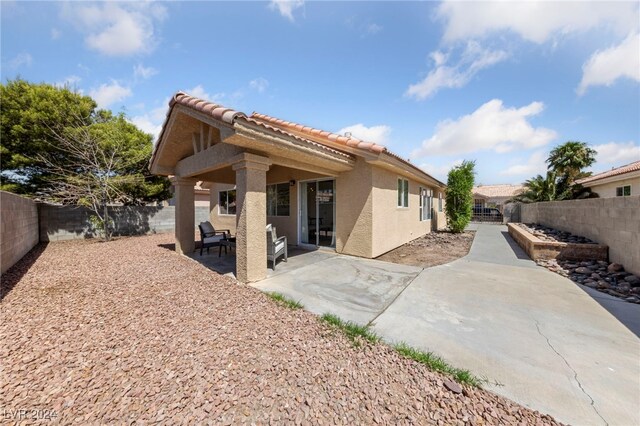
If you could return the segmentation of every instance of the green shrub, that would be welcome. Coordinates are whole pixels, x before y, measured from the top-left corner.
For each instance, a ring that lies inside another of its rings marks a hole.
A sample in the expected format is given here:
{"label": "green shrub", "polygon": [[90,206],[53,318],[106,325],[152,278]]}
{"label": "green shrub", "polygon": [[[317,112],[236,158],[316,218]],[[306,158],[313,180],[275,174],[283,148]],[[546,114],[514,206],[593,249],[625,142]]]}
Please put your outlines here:
{"label": "green shrub", "polygon": [[447,188],[445,193],[446,201],[446,214],[449,227],[453,233],[462,233],[470,221],[472,216],[473,198],[472,190],[474,185],[474,173],[475,161],[465,161],[460,165],[455,167],[449,171],[448,175]]}

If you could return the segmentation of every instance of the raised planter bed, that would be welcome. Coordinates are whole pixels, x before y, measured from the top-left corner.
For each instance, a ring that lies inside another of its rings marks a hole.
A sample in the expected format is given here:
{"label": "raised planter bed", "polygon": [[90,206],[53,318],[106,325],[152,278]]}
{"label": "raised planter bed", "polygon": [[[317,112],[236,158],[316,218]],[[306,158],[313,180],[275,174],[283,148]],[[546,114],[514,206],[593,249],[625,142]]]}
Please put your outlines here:
{"label": "raised planter bed", "polygon": [[553,259],[562,260],[570,260],[581,261],[585,260],[608,261],[608,246],[592,243],[572,243],[553,241],[544,241],[531,233],[516,223],[508,223],[508,230],[509,234],[529,256],[533,260],[549,260]]}

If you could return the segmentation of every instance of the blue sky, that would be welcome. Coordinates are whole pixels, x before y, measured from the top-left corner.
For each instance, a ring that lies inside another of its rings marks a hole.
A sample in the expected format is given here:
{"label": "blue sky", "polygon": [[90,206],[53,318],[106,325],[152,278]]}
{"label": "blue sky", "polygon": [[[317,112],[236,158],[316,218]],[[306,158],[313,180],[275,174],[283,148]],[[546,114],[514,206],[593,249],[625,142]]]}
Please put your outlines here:
{"label": "blue sky", "polygon": [[258,112],[336,132],[350,132],[363,139],[381,143],[443,180],[448,169],[463,159],[477,160],[477,183],[518,183],[545,170],[544,160],[551,148],[570,139],[588,142],[599,152],[595,172],[640,159],[640,15],[638,2],[405,2],[140,2],[136,3],[38,2],[1,2],[1,72],[3,81],[19,76],[30,81],[66,84],[95,98],[103,108],[126,112],[131,120],[150,133],[157,134],[164,118],[169,97],[178,89],[248,113]]}

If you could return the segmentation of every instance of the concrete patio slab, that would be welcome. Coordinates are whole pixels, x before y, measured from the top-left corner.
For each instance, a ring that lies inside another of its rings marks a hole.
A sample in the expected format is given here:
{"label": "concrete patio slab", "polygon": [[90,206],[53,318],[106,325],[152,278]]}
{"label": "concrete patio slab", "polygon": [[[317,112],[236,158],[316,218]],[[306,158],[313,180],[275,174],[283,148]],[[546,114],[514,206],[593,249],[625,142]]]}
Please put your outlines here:
{"label": "concrete patio slab", "polygon": [[[480,225],[469,256],[449,264],[424,270],[384,313],[374,321],[374,329],[389,342],[404,341],[413,346],[440,354],[453,364],[484,376],[494,382],[489,389],[534,409],[551,414],[561,421],[577,424],[639,424],[638,403],[640,396],[640,340],[595,300],[569,280],[520,258],[517,251],[505,252],[509,245],[500,225]],[[626,303],[627,315],[640,315],[640,306]]]}
{"label": "concrete patio slab", "polygon": [[[359,324],[366,324],[380,314],[417,275],[422,269],[420,268],[334,254],[323,259],[285,273],[277,273],[272,277],[252,285],[263,291],[279,292],[303,304],[307,310],[317,314],[332,313],[346,320],[353,321]],[[318,256],[317,252],[311,252],[303,256]]]}

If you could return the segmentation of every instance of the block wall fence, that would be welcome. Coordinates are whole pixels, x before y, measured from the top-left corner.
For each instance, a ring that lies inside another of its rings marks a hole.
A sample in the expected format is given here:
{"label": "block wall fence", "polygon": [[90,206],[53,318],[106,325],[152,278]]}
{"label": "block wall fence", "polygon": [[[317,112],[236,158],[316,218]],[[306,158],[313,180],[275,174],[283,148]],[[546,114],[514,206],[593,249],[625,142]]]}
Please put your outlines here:
{"label": "block wall fence", "polygon": [[639,196],[622,197],[546,202],[527,204],[522,204],[520,214],[522,223],[536,223],[589,238],[599,243],[609,246],[609,261],[623,264],[627,271],[640,276],[640,195]]}
{"label": "block wall fence", "polygon": [[[96,236],[88,218],[93,214],[87,209],[82,207],[60,206],[37,202],[5,191],[0,191],[0,210],[1,232],[0,237],[2,274],[40,242],[45,242],[92,238]],[[173,232],[175,224],[175,206],[111,206],[110,210],[115,227],[114,235],[121,236]],[[195,224],[209,220],[209,207],[195,206]]]}

